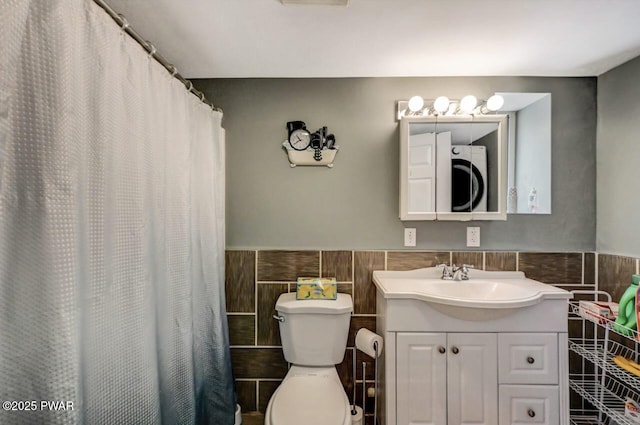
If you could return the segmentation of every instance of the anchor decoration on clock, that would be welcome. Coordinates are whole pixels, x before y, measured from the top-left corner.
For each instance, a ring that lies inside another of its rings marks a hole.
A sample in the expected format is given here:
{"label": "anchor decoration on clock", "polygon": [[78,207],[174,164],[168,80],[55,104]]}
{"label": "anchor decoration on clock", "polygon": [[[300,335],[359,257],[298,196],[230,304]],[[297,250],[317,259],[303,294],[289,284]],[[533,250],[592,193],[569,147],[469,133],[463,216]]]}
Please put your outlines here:
{"label": "anchor decoration on clock", "polygon": [[283,143],[283,148],[287,153],[291,168],[299,165],[324,166],[333,167],[333,163],[339,147],[336,143],[335,134],[328,134],[328,129],[325,125],[312,133],[307,129],[305,121],[289,121],[286,125],[288,137]]}

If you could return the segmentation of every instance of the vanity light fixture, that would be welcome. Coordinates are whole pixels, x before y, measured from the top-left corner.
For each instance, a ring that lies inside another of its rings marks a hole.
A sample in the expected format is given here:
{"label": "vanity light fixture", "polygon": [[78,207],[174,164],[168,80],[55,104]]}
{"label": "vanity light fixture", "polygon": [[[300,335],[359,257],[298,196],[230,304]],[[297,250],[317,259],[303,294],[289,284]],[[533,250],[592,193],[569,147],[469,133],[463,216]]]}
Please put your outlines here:
{"label": "vanity light fixture", "polygon": [[414,96],[409,99],[408,104],[408,110],[413,114],[414,114],[419,111],[421,111],[424,107],[424,99],[420,96]]}
{"label": "vanity light fixture", "polygon": [[433,103],[433,109],[438,113],[443,114],[449,110],[450,101],[448,97],[444,96],[439,96],[441,97],[436,98],[434,102]]}
{"label": "vanity light fixture", "polygon": [[494,112],[501,109],[504,104],[504,98],[499,95],[495,94],[489,98],[486,103],[486,108],[488,112]]}
{"label": "vanity light fixture", "polygon": [[459,114],[466,115],[484,115],[493,113],[500,110],[504,104],[504,99],[501,95],[494,94],[486,101],[479,101],[475,96],[471,95],[464,96],[461,100],[451,100],[445,96],[439,96],[435,100],[426,102],[421,96],[413,96],[407,101],[398,101],[397,108],[397,120],[409,116],[437,116],[442,115],[446,116]]}
{"label": "vanity light fixture", "polygon": [[459,113],[466,114],[472,114],[477,105],[477,99],[475,96],[471,95],[467,95],[461,99],[458,109]]}

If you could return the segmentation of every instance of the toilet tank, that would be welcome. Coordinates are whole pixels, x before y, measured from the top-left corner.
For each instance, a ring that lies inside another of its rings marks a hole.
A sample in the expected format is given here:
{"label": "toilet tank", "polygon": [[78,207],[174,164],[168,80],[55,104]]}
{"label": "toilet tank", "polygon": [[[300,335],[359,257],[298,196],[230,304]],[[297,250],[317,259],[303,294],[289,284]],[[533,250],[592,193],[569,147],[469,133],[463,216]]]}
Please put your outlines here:
{"label": "toilet tank", "polygon": [[279,322],[279,326],[284,355],[286,361],[296,365],[307,366],[329,366],[341,363],[345,353],[353,304],[351,295],[339,293],[336,300],[296,300],[296,293],[286,293],[280,295],[276,303],[276,310],[283,319]]}

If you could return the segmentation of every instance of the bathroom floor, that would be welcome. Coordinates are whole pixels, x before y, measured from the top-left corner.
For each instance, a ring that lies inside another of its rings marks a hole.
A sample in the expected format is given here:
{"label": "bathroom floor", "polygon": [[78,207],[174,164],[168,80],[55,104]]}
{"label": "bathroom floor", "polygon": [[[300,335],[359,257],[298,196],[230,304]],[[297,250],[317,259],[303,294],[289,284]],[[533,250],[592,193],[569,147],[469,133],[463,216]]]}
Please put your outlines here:
{"label": "bathroom floor", "polygon": [[242,425],[263,425],[264,423],[264,414],[263,414],[259,412],[248,412],[242,414]]}

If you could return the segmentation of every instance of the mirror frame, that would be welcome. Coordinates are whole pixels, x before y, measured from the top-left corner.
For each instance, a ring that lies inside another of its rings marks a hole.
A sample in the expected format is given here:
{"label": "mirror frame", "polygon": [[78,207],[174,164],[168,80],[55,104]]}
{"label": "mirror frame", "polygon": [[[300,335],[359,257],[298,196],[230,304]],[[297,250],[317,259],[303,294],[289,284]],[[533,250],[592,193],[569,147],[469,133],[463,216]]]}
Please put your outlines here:
{"label": "mirror frame", "polygon": [[[400,221],[419,221],[432,220],[455,221],[488,220],[507,220],[507,175],[508,123],[508,116],[500,114],[494,115],[479,115],[431,116],[403,117],[400,121],[400,168],[399,172],[400,182],[400,216]],[[498,123],[498,155],[499,163],[497,176],[498,182],[498,211],[486,212],[445,212],[409,213],[408,208],[408,184],[409,180],[408,169],[409,125],[413,123],[470,123],[475,122],[490,123]]]}

